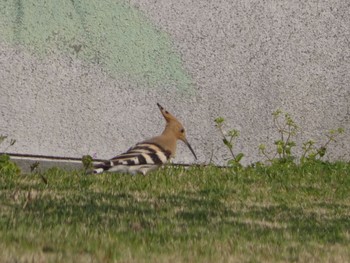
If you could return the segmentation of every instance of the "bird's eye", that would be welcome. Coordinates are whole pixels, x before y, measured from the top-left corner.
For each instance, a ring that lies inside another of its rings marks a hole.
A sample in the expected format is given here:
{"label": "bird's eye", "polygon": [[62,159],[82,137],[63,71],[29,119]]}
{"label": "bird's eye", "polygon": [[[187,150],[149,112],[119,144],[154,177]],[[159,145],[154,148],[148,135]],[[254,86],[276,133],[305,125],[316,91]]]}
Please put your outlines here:
{"label": "bird's eye", "polygon": [[181,133],[185,133],[183,132],[186,130],[182,129],[180,131]]}

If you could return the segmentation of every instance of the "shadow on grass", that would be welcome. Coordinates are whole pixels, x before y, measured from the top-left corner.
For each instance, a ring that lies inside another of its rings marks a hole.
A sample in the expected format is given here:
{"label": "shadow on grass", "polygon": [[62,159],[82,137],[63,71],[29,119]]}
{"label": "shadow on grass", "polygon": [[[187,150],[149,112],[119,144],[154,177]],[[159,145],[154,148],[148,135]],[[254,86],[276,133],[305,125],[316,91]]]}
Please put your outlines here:
{"label": "shadow on grass", "polygon": [[185,192],[175,194],[140,198],[128,193],[108,193],[83,191],[77,195],[69,195],[58,198],[50,196],[44,196],[31,200],[24,208],[22,204],[11,204],[12,213],[3,215],[0,220],[0,227],[9,231],[19,226],[31,228],[36,226],[45,231],[57,225],[68,226],[83,226],[89,229],[98,229],[104,232],[109,232],[131,236],[135,233],[134,238],[149,238],[158,240],[184,240],[201,237],[226,238],[234,238],[250,240],[258,239],[276,243],[287,234],[294,240],[301,242],[314,240],[318,242],[329,243],[349,242],[345,234],[350,228],[350,221],[347,216],[350,206],[318,202],[312,204],[307,208],[291,206],[286,204],[262,206],[256,205],[242,205],[238,208],[228,206],[222,201],[220,196],[204,190],[197,195]]}

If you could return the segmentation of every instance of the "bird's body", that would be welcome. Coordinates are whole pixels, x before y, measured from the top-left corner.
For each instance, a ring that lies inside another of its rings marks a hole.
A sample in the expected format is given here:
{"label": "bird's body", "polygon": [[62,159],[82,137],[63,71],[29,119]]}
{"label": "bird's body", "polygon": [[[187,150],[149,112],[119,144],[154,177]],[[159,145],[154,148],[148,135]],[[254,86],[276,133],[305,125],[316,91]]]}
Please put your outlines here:
{"label": "bird's body", "polygon": [[120,172],[133,174],[140,173],[145,174],[150,171],[154,170],[166,163],[175,156],[177,140],[182,140],[187,144],[193,154],[197,158],[192,148],[188,142],[185,135],[185,131],[181,123],[173,116],[161,106],[157,104],[167,123],[165,128],[162,134],[139,143],[132,147],[127,151],[109,160],[94,166],[94,173],[101,173],[106,171],[111,172]]}

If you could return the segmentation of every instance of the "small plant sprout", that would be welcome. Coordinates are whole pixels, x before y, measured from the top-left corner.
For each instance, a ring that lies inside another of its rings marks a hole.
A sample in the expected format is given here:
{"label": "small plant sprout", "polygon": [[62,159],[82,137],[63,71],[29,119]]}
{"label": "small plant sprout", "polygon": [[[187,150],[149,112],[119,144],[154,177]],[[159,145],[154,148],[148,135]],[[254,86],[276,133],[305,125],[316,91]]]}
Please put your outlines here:
{"label": "small plant sprout", "polygon": [[[263,144],[259,145],[259,153],[263,155],[268,161],[272,162],[276,161],[281,162],[292,162],[296,159],[292,152],[293,147],[296,147],[296,143],[291,139],[296,135],[299,130],[298,126],[288,113],[285,113],[279,109],[272,113],[274,125],[279,133],[279,139],[274,142],[276,149],[275,153],[270,152],[270,153],[266,151],[266,146]],[[306,161],[313,161],[322,158],[326,154],[327,148],[330,142],[335,142],[336,137],[344,132],[344,128],[337,128],[339,129],[332,130],[326,135],[327,141],[322,145],[319,148],[315,147],[315,141],[311,140],[306,141],[302,145],[302,150],[303,152],[300,158],[300,162],[302,163]]]}
{"label": "small plant sprout", "polygon": [[300,159],[301,163],[303,163],[307,161],[314,161],[322,158],[326,155],[328,145],[332,142],[336,142],[336,137],[344,133],[344,129],[343,128],[339,128],[337,129],[333,129],[329,131],[326,135],[327,139],[326,142],[319,147],[315,147],[315,141],[311,140],[307,141],[308,142],[303,143],[302,147],[303,153]]}
{"label": "small plant sprout", "polygon": [[38,171],[38,169],[40,165],[41,164],[37,161],[35,162],[30,165],[30,169],[31,173]]}
{"label": "small plant sprout", "polygon": [[[299,128],[291,117],[288,113],[285,113],[278,109],[272,114],[273,116],[273,121],[276,128],[280,135],[280,139],[275,141],[276,149],[278,155],[280,159],[284,159],[285,160],[293,158],[292,153],[292,148],[296,146],[295,142],[290,140],[292,137],[296,135]],[[284,115],[284,119],[282,121],[281,119],[281,115]]]}
{"label": "small plant sprout", "polygon": [[10,160],[10,156],[9,156],[6,154],[0,154],[0,175],[2,174],[13,175],[17,175],[20,173],[20,169],[17,165],[17,164]]}
{"label": "small plant sprout", "polygon": [[3,135],[0,135],[0,144],[5,140],[7,139],[7,136]]}
{"label": "small plant sprout", "polygon": [[85,173],[93,168],[93,158],[89,155],[86,155],[82,156],[82,162],[84,169]]}
{"label": "small plant sprout", "polygon": [[40,177],[40,178],[45,185],[48,185],[48,179],[44,177],[43,173],[41,171],[40,166],[40,162],[37,161],[33,163],[30,166],[30,171],[32,174],[39,175]]}
{"label": "small plant sprout", "polygon": [[[10,160],[10,156],[6,154],[6,150],[7,151],[9,147],[13,146],[17,140],[11,139],[9,144],[5,149],[0,152],[0,175],[1,173],[14,174],[19,174],[20,172],[20,170],[16,163],[15,163]],[[2,144],[8,137],[9,136],[0,135],[0,144]],[[1,147],[0,149],[1,151]]]}
{"label": "small plant sprout", "polygon": [[272,162],[272,158],[270,156],[271,153],[267,153],[266,150],[266,145],[264,144],[260,144],[259,147],[259,153],[265,157],[268,161]]}
{"label": "small plant sprout", "polygon": [[[10,143],[9,144],[5,149],[0,152],[5,153],[6,153],[7,150],[16,143],[16,140],[14,139],[10,139]],[[0,135],[0,144],[1,144],[9,137],[5,135]]]}
{"label": "small plant sprout", "polygon": [[299,128],[295,122],[288,113],[285,113],[279,109],[272,113],[273,117],[273,122],[279,134],[279,139],[274,142],[276,146],[276,152],[271,156],[272,153],[268,153],[264,144],[259,145],[259,150],[260,154],[261,154],[267,158],[267,160],[271,162],[275,160],[278,155],[278,161],[291,161],[295,158],[292,154],[292,148],[296,146],[296,142],[292,141],[292,137],[296,135],[299,129]]}
{"label": "small plant sprout", "polygon": [[232,166],[236,168],[241,168],[242,166],[240,163],[241,159],[245,156],[244,155],[243,153],[234,154],[233,150],[236,139],[238,138],[240,134],[238,130],[234,129],[230,130],[226,133],[223,128],[225,120],[223,117],[219,117],[214,120],[216,124],[215,126],[217,127],[222,137],[222,140],[224,144],[228,149],[232,157],[232,159],[228,161],[228,165]]}

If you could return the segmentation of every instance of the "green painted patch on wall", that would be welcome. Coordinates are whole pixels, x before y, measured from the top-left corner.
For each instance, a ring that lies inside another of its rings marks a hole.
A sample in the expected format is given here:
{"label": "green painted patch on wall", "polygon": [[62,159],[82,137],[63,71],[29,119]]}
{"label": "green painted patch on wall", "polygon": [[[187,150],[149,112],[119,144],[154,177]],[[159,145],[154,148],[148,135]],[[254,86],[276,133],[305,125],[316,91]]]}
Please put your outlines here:
{"label": "green painted patch on wall", "polygon": [[146,86],[151,87],[171,86],[175,85],[181,90],[189,92],[192,88],[191,79],[184,69],[179,55],[174,52],[169,36],[165,33],[160,31],[138,10],[123,1],[109,0],[91,0],[87,1],[77,0],[17,0],[13,1],[3,0],[0,3],[0,40],[12,44],[18,44],[40,56],[45,56],[53,52],[58,52],[99,65],[108,70],[111,75],[118,76],[125,76]]}

